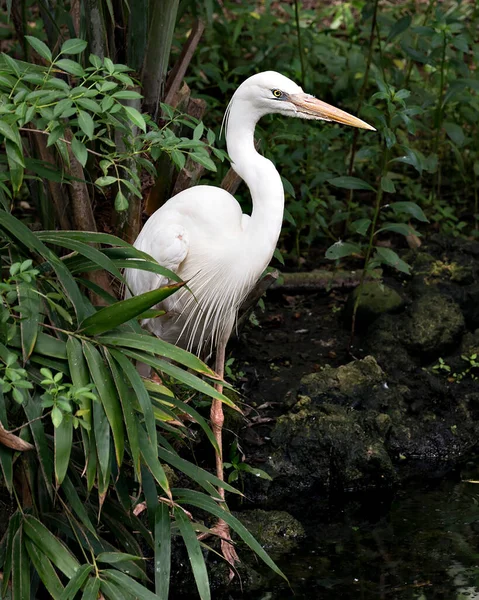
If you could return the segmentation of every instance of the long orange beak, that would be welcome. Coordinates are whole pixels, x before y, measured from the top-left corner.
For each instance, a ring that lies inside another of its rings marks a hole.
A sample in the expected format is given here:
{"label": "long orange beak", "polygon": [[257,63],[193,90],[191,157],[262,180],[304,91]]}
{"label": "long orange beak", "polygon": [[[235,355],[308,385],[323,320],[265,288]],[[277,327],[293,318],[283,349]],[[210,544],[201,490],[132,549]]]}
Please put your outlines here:
{"label": "long orange beak", "polygon": [[293,103],[297,109],[298,115],[307,118],[319,119],[336,122],[358,128],[376,131],[374,127],[354,116],[348,113],[326,103],[308,94],[290,94],[288,100]]}

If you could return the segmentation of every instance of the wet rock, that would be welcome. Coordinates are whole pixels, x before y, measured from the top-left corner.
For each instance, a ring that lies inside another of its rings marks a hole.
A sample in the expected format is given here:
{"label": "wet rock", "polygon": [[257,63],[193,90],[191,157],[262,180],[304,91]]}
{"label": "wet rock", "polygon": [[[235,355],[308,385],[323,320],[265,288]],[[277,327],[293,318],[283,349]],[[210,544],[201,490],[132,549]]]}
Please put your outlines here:
{"label": "wet rock", "polygon": [[366,326],[378,318],[381,314],[399,312],[404,306],[404,299],[399,295],[397,291],[380,281],[371,281],[363,284],[361,291],[359,286],[355,288],[348,298],[344,311],[344,315],[346,323],[351,323],[353,313],[355,304],[359,296],[360,296],[356,314],[356,325],[359,327]]}
{"label": "wet rock", "polygon": [[438,355],[456,345],[465,327],[464,317],[458,305],[442,295],[431,293],[418,298],[411,306],[408,315],[399,331],[399,339],[406,347],[415,352]]}
{"label": "wet rock", "polygon": [[279,555],[289,552],[297,546],[301,539],[305,537],[305,531],[301,523],[286,511],[254,509],[234,514],[270,555],[276,559]]}
{"label": "wet rock", "polygon": [[479,438],[479,426],[472,418],[472,410],[477,410],[474,396],[468,399],[459,393],[462,388],[448,388],[445,381],[426,371],[417,372],[414,388],[390,382],[373,357],[368,357],[334,369],[330,368],[304,377],[301,382],[299,400],[289,412],[279,418],[271,434],[273,449],[264,468],[272,477],[272,482],[262,482],[262,497],[275,505],[290,498],[305,498],[314,494],[366,490],[392,486],[418,471],[422,473],[426,466],[432,471],[443,470],[445,465],[457,461],[472,448]]}
{"label": "wet rock", "polygon": [[349,363],[338,368],[325,367],[322,371],[305,376],[301,381],[299,393],[308,397],[315,403],[323,403],[334,399],[335,404],[348,404],[353,396],[359,396],[361,388],[379,385],[384,379],[384,373],[371,355],[364,359]]}

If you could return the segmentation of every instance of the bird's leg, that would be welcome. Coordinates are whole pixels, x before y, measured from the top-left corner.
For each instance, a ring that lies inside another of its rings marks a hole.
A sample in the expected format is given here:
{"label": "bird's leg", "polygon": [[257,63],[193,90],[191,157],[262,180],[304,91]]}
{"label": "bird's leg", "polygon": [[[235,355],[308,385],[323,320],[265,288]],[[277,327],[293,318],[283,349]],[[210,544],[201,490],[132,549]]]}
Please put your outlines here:
{"label": "bird's leg", "polygon": [[[213,399],[211,407],[210,417],[213,431],[219,450],[216,454],[216,467],[217,477],[224,482],[223,459],[222,432],[224,421],[224,417],[222,404],[221,400]],[[219,519],[215,526],[211,530],[221,538],[221,550],[225,559],[233,566],[239,559],[231,540],[229,526],[223,519]],[[216,353],[215,371],[223,380],[224,370],[226,341],[221,341],[218,345]],[[220,383],[216,383],[214,388],[221,394],[224,386]],[[218,490],[220,496],[224,501],[225,495],[224,488],[219,487]],[[230,579],[235,575],[230,569]]]}

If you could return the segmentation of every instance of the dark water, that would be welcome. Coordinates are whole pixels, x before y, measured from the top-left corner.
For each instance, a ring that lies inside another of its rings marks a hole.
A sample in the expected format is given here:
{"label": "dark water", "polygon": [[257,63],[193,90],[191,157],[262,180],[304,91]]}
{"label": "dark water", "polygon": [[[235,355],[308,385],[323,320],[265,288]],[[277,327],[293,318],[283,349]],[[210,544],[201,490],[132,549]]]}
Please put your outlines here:
{"label": "dark water", "polygon": [[[309,506],[302,520],[310,536],[295,552],[278,559],[278,564],[289,578],[291,590],[276,578],[260,592],[225,595],[232,600],[246,597],[251,600],[309,600],[313,599],[330,600],[479,600],[479,466],[479,459],[446,480],[425,484],[420,482],[387,498],[372,497],[349,500],[340,507],[332,507],[326,523],[323,516],[314,519],[314,501]],[[466,479],[476,480],[478,483],[467,483]]]}

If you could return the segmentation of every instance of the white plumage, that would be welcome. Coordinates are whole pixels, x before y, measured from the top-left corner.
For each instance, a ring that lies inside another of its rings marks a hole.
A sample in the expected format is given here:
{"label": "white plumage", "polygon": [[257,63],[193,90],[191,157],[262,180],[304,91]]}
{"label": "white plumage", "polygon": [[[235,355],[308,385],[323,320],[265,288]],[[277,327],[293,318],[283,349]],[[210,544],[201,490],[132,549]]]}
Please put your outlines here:
{"label": "white plumage", "polygon": [[[189,290],[183,289],[161,304],[167,315],[144,322],[145,326],[159,337],[198,353],[209,354],[221,341],[226,342],[232,330],[239,307],[270,261],[280,233],[284,206],[284,194],[280,176],[272,163],[254,149],[254,131],[256,123],[263,115],[274,112],[311,119],[333,120],[371,129],[367,124],[304,93],[299,86],[279,73],[265,72],[250,77],[238,88],[229,105],[225,117],[227,149],[234,169],[246,182],[252,195],[253,209],[251,216],[243,214],[240,206],[234,197],[220,188],[200,185],[179,193],[168,201],[150,217],[135,243],[135,247],[150,254],[162,265],[172,270],[188,283]],[[166,279],[146,271],[128,270],[125,276],[134,295],[154,289],[167,283]]]}

